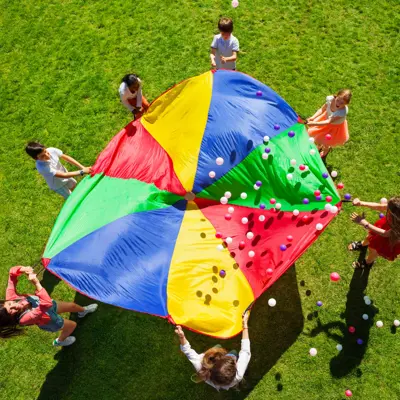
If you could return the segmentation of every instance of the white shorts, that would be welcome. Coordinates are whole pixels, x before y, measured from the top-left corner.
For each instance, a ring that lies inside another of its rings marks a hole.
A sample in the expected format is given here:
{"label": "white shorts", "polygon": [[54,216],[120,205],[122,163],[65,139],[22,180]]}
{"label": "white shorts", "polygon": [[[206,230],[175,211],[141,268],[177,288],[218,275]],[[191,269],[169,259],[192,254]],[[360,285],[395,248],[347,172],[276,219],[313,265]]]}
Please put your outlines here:
{"label": "white shorts", "polygon": [[64,199],[67,199],[71,193],[71,189],[72,191],[76,186],[77,183],[75,179],[73,178],[69,178],[66,184],[58,189],[54,190],[57,193],[64,197]]}

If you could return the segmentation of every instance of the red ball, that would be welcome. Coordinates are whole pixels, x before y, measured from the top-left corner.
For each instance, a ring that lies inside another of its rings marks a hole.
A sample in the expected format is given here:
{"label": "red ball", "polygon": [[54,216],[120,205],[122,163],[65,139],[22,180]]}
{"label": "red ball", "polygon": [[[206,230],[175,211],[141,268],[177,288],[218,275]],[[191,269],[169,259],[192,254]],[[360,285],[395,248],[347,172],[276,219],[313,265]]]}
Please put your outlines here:
{"label": "red ball", "polygon": [[345,396],[348,397],[352,397],[353,394],[352,394],[351,390],[346,390],[345,392]]}
{"label": "red ball", "polygon": [[299,167],[300,170],[303,171],[306,169],[305,165],[301,164]]}
{"label": "red ball", "polygon": [[226,214],[225,217],[226,220],[229,221],[231,220],[232,216],[231,214]]}
{"label": "red ball", "polygon": [[222,234],[219,232],[218,231],[215,235],[215,237],[219,239],[222,238]]}
{"label": "red ball", "polygon": [[321,195],[321,191],[319,190],[315,190],[314,193],[315,196],[320,196]]}
{"label": "red ball", "polygon": [[330,275],[330,277],[331,281],[336,282],[340,280],[340,275],[336,272],[332,272]]}
{"label": "red ball", "polygon": [[338,189],[343,189],[344,188],[344,184],[342,183],[338,183],[337,186]]}
{"label": "red ball", "polygon": [[244,241],[240,241],[239,245],[239,249],[241,249],[241,250],[245,248],[245,242]]}
{"label": "red ball", "polygon": [[266,272],[268,276],[272,276],[273,272],[273,269],[272,268],[268,268],[266,271]]}
{"label": "red ball", "polygon": [[287,241],[290,242],[293,240],[293,236],[289,235],[288,237],[287,235]]}
{"label": "red ball", "polygon": [[272,198],[270,200],[270,204],[275,204],[276,203],[276,199]]}
{"label": "red ball", "polygon": [[348,328],[348,331],[351,333],[355,333],[356,329],[355,327],[351,326]]}
{"label": "red ball", "polygon": [[305,214],[302,218],[302,220],[304,223],[308,221],[309,217],[306,215]]}
{"label": "red ball", "polygon": [[331,202],[332,201],[332,197],[330,196],[326,196],[326,200],[327,202]]}
{"label": "red ball", "polygon": [[326,134],[325,138],[327,139],[325,140],[331,140],[332,139],[332,135],[330,134]]}

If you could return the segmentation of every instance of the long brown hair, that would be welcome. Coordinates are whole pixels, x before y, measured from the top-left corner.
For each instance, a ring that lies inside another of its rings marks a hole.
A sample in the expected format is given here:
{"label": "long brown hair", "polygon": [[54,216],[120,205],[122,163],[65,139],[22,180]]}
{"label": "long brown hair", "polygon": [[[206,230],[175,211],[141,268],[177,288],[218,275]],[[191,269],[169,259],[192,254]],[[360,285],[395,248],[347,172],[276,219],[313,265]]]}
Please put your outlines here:
{"label": "long brown hair", "polygon": [[387,217],[388,223],[390,227],[390,233],[389,238],[391,243],[394,244],[400,240],[400,197],[392,197],[388,202],[388,208]]}
{"label": "long brown hair", "polygon": [[349,104],[351,100],[352,94],[352,93],[350,89],[340,89],[335,96],[335,97],[339,97],[343,99],[346,103],[347,104]]}
{"label": "long brown hair", "polygon": [[17,313],[12,315],[8,313],[7,309],[4,306],[5,300],[0,300],[0,337],[5,339],[14,336],[19,335],[23,330],[18,327],[19,318],[22,312]]}
{"label": "long brown hair", "polygon": [[227,356],[227,351],[226,349],[214,347],[206,351],[203,358],[202,362],[202,366],[201,370],[197,373],[197,377],[203,381],[209,380],[217,385],[224,386],[229,385],[235,378],[237,369],[236,364],[235,358],[231,356]]}

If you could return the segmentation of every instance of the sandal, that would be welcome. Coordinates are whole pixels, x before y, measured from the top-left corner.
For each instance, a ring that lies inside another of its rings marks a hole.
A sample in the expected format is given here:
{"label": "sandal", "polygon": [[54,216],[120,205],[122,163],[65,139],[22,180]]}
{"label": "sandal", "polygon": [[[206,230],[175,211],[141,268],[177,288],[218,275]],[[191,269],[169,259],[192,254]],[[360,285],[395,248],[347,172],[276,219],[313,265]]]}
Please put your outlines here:
{"label": "sandal", "polygon": [[348,250],[351,251],[360,251],[369,246],[363,246],[361,241],[354,241],[356,242],[351,242],[348,246]]}
{"label": "sandal", "polygon": [[353,262],[352,265],[353,268],[356,269],[372,268],[374,262],[373,262],[369,264],[364,260],[362,262],[358,261]]}

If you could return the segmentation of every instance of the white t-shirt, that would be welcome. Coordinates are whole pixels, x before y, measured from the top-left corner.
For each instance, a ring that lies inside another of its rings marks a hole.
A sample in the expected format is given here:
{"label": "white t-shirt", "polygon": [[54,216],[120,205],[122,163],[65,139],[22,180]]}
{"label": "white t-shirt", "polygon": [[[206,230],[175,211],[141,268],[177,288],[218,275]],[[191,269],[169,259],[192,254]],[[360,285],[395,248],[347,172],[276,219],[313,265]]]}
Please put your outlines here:
{"label": "white t-shirt", "polygon": [[122,82],[119,88],[119,92],[121,101],[128,110],[132,112],[135,108],[127,101],[131,99],[136,99],[136,107],[140,108],[141,106],[142,108],[142,84],[139,78],[138,79],[139,85],[139,89],[136,91],[132,93],[129,89],[129,88],[125,82]]}
{"label": "white t-shirt", "polygon": [[[218,390],[222,389],[227,390],[237,385],[243,378],[251,357],[250,346],[250,339],[241,339],[241,347],[236,364],[237,369],[236,376],[232,383],[226,386],[218,386],[210,381],[206,381],[206,383]],[[181,350],[187,357],[194,367],[197,373],[201,370],[204,353],[199,354],[191,348],[190,343],[187,341],[185,344],[180,346]]]}
{"label": "white t-shirt", "polygon": [[231,34],[230,38],[228,40],[224,40],[220,34],[214,36],[211,46],[211,48],[216,49],[215,61],[218,69],[222,68],[231,70],[236,69],[236,61],[230,61],[223,64],[220,59],[221,56],[227,57],[231,57],[234,51],[239,53],[239,42],[237,38]]}
{"label": "white t-shirt", "polygon": [[56,148],[46,148],[50,155],[50,160],[46,161],[36,160],[36,167],[38,171],[45,179],[50,189],[56,190],[62,187],[68,183],[68,178],[61,178],[55,177],[56,172],[67,172],[67,169],[63,166],[59,160],[63,153],[62,151]]}
{"label": "white t-shirt", "polygon": [[340,124],[344,122],[348,113],[348,109],[347,104],[344,108],[340,109],[339,109],[334,112],[331,109],[331,105],[335,98],[335,97],[331,95],[326,97],[327,112],[328,118],[339,117],[341,118],[331,123],[334,124]]}

